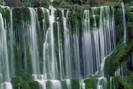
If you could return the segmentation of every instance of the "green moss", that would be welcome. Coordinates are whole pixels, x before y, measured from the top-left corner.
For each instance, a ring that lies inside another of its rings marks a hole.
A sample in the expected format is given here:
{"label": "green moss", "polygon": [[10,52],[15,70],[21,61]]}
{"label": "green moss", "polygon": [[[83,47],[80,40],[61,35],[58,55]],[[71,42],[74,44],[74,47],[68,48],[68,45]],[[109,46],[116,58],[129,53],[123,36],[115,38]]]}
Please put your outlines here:
{"label": "green moss", "polygon": [[93,77],[89,78],[85,80],[84,79],[85,86],[86,84],[86,89],[97,89],[98,78],[96,77]]}
{"label": "green moss", "polygon": [[80,85],[79,80],[73,79],[72,78],[71,83],[72,89],[80,89]]}
{"label": "green moss", "polygon": [[[16,78],[12,78],[11,83],[12,81],[13,89],[19,89],[17,88],[24,89],[39,89],[39,85],[38,82],[31,80],[29,76],[28,79],[26,79],[23,77],[14,77]],[[25,74],[25,76],[26,76],[26,75]]]}
{"label": "green moss", "polygon": [[15,77],[17,78],[12,78],[11,83],[12,81],[13,87],[15,89],[17,89],[19,87],[20,83],[24,82],[23,81],[21,77]]}
{"label": "green moss", "polygon": [[133,23],[128,21],[127,24],[127,29],[129,30],[133,30]]}
{"label": "green moss", "polygon": [[114,79],[114,85],[112,86],[115,86],[115,89],[133,89],[132,83],[131,85],[129,82],[125,81],[125,78],[127,81],[127,78],[121,76],[117,76],[115,77],[114,77],[113,81]]}
{"label": "green moss", "polygon": [[29,4],[31,4],[29,0],[24,0],[18,5],[22,7],[27,7],[31,5]]}
{"label": "green moss", "polygon": [[69,27],[71,34],[77,34],[79,36],[80,35],[79,32],[81,32],[82,26],[82,21],[83,17],[82,19],[84,10],[81,8],[76,7],[78,8],[73,8],[73,9],[70,13],[69,11],[68,18],[68,23],[70,24]]}
{"label": "green moss", "polygon": [[21,24],[25,21],[29,22],[28,21],[30,22],[31,19],[30,16],[31,18],[29,8],[25,8],[23,7],[21,8],[14,8],[13,11],[13,17],[14,23]]}
{"label": "green moss", "polygon": [[[95,17],[91,14],[93,13],[88,14],[90,15],[90,24],[91,28],[95,27],[94,26],[94,24],[95,18],[94,20]],[[92,30],[94,29],[90,29]]]}
{"label": "green moss", "polygon": [[133,22],[129,22],[128,20],[127,24],[128,34],[128,41],[131,41],[133,38]]}
{"label": "green moss", "polygon": [[48,8],[50,4],[50,0],[41,0],[40,2],[40,6],[43,7]]}
{"label": "green moss", "polygon": [[3,0],[0,0],[0,4],[3,4]]}
{"label": "green moss", "polygon": [[128,45],[122,44],[118,45],[116,49],[115,49],[111,55],[106,58],[104,71],[106,76],[114,76],[115,71],[120,67],[120,65],[124,64],[128,59],[129,58],[127,58],[129,53],[130,53],[133,48],[133,39],[131,42],[127,44]]}
{"label": "green moss", "polygon": [[[15,60],[14,58],[15,64],[14,62],[15,69],[15,73],[17,76],[21,76],[26,73],[31,73],[32,69],[31,67],[32,63],[31,65],[30,55],[28,43],[29,40],[26,40],[28,36],[28,32],[27,34],[29,28],[28,28],[31,21],[30,22],[31,17],[30,19],[30,13],[29,8],[14,8],[13,11],[13,23],[16,25],[13,25],[14,39],[14,54]],[[27,53],[26,52],[26,57],[25,57],[27,60],[25,61],[29,64],[25,65],[23,64],[24,60],[25,59],[23,59],[25,54],[23,53],[24,51],[24,47],[25,49]],[[29,65],[28,66],[28,67],[25,66]],[[25,46],[26,45],[28,46]]]}
{"label": "green moss", "polygon": [[64,2],[65,1],[58,0],[54,0],[52,4],[54,7],[59,7],[60,3]]}
{"label": "green moss", "polygon": [[[109,5],[114,6],[119,4],[121,2],[119,1],[108,1],[100,3],[99,2],[98,0],[54,0],[52,4],[53,4],[54,7],[59,8],[70,8],[74,6],[74,5],[78,5],[82,7],[83,8],[87,9],[91,6],[98,6]],[[49,8],[50,2],[50,0],[23,0],[16,6],[21,7],[31,7],[29,6],[36,7],[42,7]],[[2,0],[0,2],[1,4],[2,2]]]}
{"label": "green moss", "polygon": [[10,21],[10,17],[9,13],[10,15],[9,7],[7,7],[3,6],[5,7],[0,7],[0,13],[1,13],[4,20],[5,21],[8,23]]}
{"label": "green moss", "polygon": [[40,89],[38,82],[36,81],[30,80],[32,81],[29,81],[27,82],[30,88],[31,89]]}
{"label": "green moss", "polygon": [[126,16],[127,20],[126,18],[127,22],[127,26],[128,36],[128,41],[131,41],[133,38],[133,8],[132,8],[128,5],[126,5],[126,9],[127,13],[126,12],[127,18]]}
{"label": "green moss", "polygon": [[88,10],[90,9],[90,5],[89,4],[85,4],[81,6],[83,7],[81,8]]}
{"label": "green moss", "polygon": [[32,7],[43,7],[48,8],[50,4],[50,0],[31,0],[30,2]]}
{"label": "green moss", "polygon": [[112,6],[117,6],[121,5],[121,1],[119,0],[118,1],[108,2],[103,3],[103,5],[104,5],[107,6],[105,5]]}
{"label": "green moss", "polygon": [[90,4],[91,6],[95,6],[98,5],[98,1],[96,0],[90,0]]}
{"label": "green moss", "polygon": [[122,37],[123,39],[123,23],[122,25],[123,20],[123,16],[122,9],[120,8],[118,7],[120,6],[116,7],[115,6],[114,15],[115,19],[114,17],[115,21],[115,25],[116,33],[116,42],[119,43],[121,39]]}
{"label": "green moss", "polygon": [[127,15],[127,19],[128,21],[133,22],[133,12],[128,12]]}
{"label": "green moss", "polygon": [[60,7],[63,8],[71,8],[71,7],[70,3],[66,2],[64,2],[64,1],[60,3]]}
{"label": "green moss", "polygon": [[46,25],[46,29],[48,29],[49,25],[49,15],[47,11],[44,16],[45,18]]}
{"label": "green moss", "polygon": [[89,9],[90,5],[89,7],[89,4],[82,4],[82,5],[78,3],[74,2],[76,3],[74,3],[70,1],[66,1],[56,0],[53,2],[53,6],[57,8],[66,8],[73,9],[79,7],[80,8]]}
{"label": "green moss", "polygon": [[95,25],[96,22],[96,27],[99,27],[99,25],[100,18],[99,14],[95,14],[93,17],[92,12],[90,12],[90,23],[91,29],[92,31]]}

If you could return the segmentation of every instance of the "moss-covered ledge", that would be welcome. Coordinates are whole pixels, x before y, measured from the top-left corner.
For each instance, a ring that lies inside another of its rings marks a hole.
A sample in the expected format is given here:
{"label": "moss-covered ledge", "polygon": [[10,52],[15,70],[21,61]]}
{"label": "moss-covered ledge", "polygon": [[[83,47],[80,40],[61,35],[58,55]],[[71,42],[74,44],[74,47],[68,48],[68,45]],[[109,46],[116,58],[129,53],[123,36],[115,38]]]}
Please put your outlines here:
{"label": "moss-covered ledge", "polygon": [[[52,5],[56,8],[74,8],[78,6],[78,7],[82,8],[86,8],[86,9],[90,7],[94,7],[93,6],[97,7],[105,5],[110,5],[108,6],[112,5],[110,6],[119,5],[117,4],[121,3],[122,0],[107,0],[109,1],[103,0],[53,0],[53,1]],[[42,7],[49,8],[50,4],[51,6],[50,0],[7,0],[9,1],[5,1],[6,5],[10,7]],[[2,5],[3,4],[2,0],[0,0],[0,4]],[[129,0],[128,1],[129,3]]]}
{"label": "moss-covered ledge", "polygon": [[117,46],[117,48],[113,51],[111,55],[106,58],[105,65],[104,64],[105,68],[104,66],[104,72],[105,76],[114,76],[116,70],[127,61],[128,61],[128,56],[133,49],[133,40],[131,41],[127,44],[123,44],[123,43]]}
{"label": "moss-covered ledge", "polygon": [[13,86],[13,89],[19,89],[17,88],[24,89],[40,89],[39,83],[38,82],[33,80],[31,76],[32,75],[22,75],[24,76],[20,76],[12,78],[11,82]]}
{"label": "moss-covered ledge", "polygon": [[124,77],[120,76],[116,76],[114,77],[113,78],[113,82],[112,80],[113,84],[113,87],[112,85],[113,89],[115,88],[116,89],[133,89],[133,87],[131,77],[128,76]]}

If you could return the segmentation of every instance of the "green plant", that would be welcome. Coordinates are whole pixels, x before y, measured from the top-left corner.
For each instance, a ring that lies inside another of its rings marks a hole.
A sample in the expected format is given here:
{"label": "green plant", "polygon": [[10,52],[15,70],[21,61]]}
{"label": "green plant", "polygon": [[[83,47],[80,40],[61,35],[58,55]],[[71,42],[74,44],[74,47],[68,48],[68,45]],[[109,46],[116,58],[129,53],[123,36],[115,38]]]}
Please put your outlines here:
{"label": "green plant", "polygon": [[[27,75],[23,75],[23,77],[20,76],[12,78],[11,82],[12,82],[12,85],[13,85],[13,89],[17,89],[20,88],[20,89],[39,89],[39,85],[38,82],[35,81],[33,80],[28,76]],[[27,78],[26,77],[27,77]],[[25,79],[26,78],[26,79]]]}
{"label": "green plant", "polygon": [[24,0],[18,5],[22,7],[27,7],[31,5],[29,4],[31,4],[29,0]]}
{"label": "green plant", "polygon": [[106,76],[114,76],[115,71],[129,59],[127,58],[129,53],[132,51],[133,47],[133,39],[131,42],[127,44],[128,45],[122,44],[118,45],[116,49],[115,49],[111,55],[106,58],[104,70]]}
{"label": "green plant", "polygon": [[114,82],[114,85],[112,86],[115,86],[115,89],[133,89],[132,83],[131,85],[130,83],[124,80],[126,79],[127,81],[127,78],[126,78],[127,77],[117,76],[113,78]]}
{"label": "green plant", "polygon": [[0,4],[3,4],[3,0],[0,0]]}

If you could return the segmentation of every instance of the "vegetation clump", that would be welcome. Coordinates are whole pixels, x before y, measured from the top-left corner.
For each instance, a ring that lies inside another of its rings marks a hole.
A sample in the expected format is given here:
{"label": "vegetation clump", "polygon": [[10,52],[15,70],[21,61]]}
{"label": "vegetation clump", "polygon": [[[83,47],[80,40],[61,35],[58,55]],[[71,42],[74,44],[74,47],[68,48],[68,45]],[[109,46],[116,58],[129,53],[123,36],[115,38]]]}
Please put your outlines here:
{"label": "vegetation clump", "polygon": [[31,76],[24,75],[23,77],[21,76],[16,77],[12,78],[11,83],[12,81],[13,89],[19,89],[17,88],[24,89],[39,89],[40,88],[38,82],[35,81],[31,79]]}
{"label": "vegetation clump", "polygon": [[90,78],[89,78],[85,80],[84,81],[84,82],[86,86],[85,85],[86,89],[97,89],[98,79],[97,77],[92,77]]}
{"label": "vegetation clump", "polygon": [[126,77],[119,76],[115,76],[113,79],[113,82],[115,84],[111,87],[115,87],[112,89],[133,89],[133,87],[132,82],[129,82],[129,79]]}
{"label": "vegetation clump", "polygon": [[131,42],[126,45],[124,44],[117,45],[119,46],[113,51],[113,53],[106,58],[104,71],[106,76],[114,76],[116,70],[124,63],[126,62],[124,61],[128,61],[128,57],[127,59],[129,53],[133,50],[133,39]]}

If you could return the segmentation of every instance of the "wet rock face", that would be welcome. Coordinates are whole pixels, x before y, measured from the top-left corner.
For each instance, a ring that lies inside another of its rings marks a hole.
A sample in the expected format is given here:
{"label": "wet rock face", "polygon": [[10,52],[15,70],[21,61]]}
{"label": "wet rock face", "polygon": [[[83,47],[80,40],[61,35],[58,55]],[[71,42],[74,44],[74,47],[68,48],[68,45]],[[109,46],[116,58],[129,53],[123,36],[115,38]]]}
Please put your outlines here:
{"label": "wet rock face", "polygon": [[19,4],[20,3],[24,0],[5,0],[6,4],[13,7],[14,6],[18,6]]}

